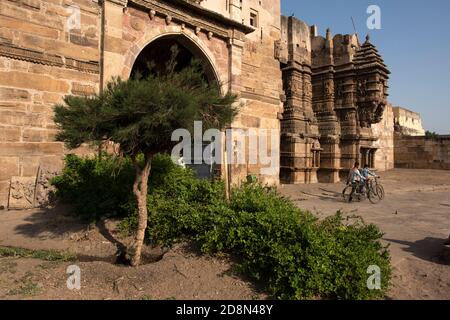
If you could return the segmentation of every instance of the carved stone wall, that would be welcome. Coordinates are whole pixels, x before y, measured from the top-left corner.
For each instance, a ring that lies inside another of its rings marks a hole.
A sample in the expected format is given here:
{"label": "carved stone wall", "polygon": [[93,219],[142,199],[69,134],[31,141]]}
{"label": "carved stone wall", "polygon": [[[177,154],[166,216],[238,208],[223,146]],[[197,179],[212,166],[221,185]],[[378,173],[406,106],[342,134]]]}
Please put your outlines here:
{"label": "carved stone wall", "polygon": [[[281,161],[286,182],[300,183],[318,180],[322,182],[336,182],[347,175],[346,171],[358,160],[376,167],[383,166],[376,161],[390,162],[388,155],[377,154],[377,149],[392,142],[392,136],[379,143],[379,136],[373,132],[372,126],[382,121],[387,101],[387,83],[389,71],[374,46],[370,42],[368,37],[361,46],[356,35],[337,35],[333,37],[329,29],[325,37],[317,36],[315,26],[309,30],[307,25],[293,17],[282,17],[282,39],[277,46],[277,51],[283,70],[283,76],[286,99],[282,123],[283,133],[281,141],[282,154]],[[307,160],[309,154],[316,154],[313,158],[319,158],[320,162],[315,169]],[[305,174],[297,174],[303,171],[317,173],[317,179],[305,178]],[[300,113],[309,114],[302,118]],[[313,148],[316,140],[318,148]],[[296,173],[289,177],[289,172]],[[306,100],[300,97],[308,97]]]}
{"label": "carved stone wall", "polygon": [[320,155],[321,149],[319,141],[319,129],[317,119],[313,111],[312,104],[313,95],[312,86],[310,31],[308,26],[304,23],[291,17],[282,17],[282,27],[284,39],[283,44],[286,48],[285,57],[283,58],[282,48],[279,48],[278,56],[282,65],[283,86],[285,97],[283,116],[281,123],[281,182],[286,183],[317,183],[317,171],[320,165]]}

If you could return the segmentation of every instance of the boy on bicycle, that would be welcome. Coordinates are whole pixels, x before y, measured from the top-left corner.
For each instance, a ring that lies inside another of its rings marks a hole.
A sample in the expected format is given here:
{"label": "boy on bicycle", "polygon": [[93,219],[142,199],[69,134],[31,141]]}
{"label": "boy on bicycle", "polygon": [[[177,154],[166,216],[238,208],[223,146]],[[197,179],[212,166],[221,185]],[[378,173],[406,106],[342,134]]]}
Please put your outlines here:
{"label": "boy on bicycle", "polygon": [[363,188],[365,183],[366,179],[361,173],[359,169],[359,165],[360,165],[358,161],[356,161],[352,169],[350,169],[349,176],[347,180],[347,184],[351,183],[352,187],[352,189],[349,198],[349,202],[352,202],[354,192],[355,193],[357,189],[358,188]]}
{"label": "boy on bicycle", "polygon": [[378,176],[371,171],[370,170],[368,165],[366,164],[362,170],[360,170],[361,175],[366,179],[364,180],[368,180],[371,178],[369,177],[378,178],[380,177]]}

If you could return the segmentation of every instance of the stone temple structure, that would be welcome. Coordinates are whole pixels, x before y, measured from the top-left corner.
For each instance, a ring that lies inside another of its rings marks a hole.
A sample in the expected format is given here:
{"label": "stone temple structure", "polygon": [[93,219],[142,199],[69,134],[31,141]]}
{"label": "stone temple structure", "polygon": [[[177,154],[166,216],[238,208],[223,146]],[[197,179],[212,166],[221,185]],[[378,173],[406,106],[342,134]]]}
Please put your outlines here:
{"label": "stone temple structure", "polygon": [[328,28],[325,38],[318,36],[315,27],[310,27],[303,22],[291,17],[281,17],[282,38],[277,44],[276,58],[280,59],[283,76],[283,87],[286,97],[281,125],[282,129],[281,140],[281,180],[286,183],[337,182],[344,170],[348,170],[357,158],[375,168],[375,156],[377,149],[373,143],[379,139],[372,131],[372,125],[381,122],[387,103],[387,83],[389,71],[374,46],[370,43],[369,38],[361,45],[356,35],[337,35],[333,38]]}
{"label": "stone temple structure", "polygon": [[257,175],[261,181],[269,184],[294,183],[338,182],[357,158],[377,169],[393,168],[393,113],[387,103],[388,71],[380,55],[368,37],[362,44],[356,35],[333,35],[329,29],[324,37],[318,35],[316,29],[295,18],[281,16],[280,0],[5,0],[1,0],[0,11],[0,208],[27,208],[45,205],[49,179],[61,169],[63,156],[70,151],[53,139],[58,129],[52,121],[54,104],[61,102],[64,95],[90,95],[101,90],[113,76],[127,78],[149,61],[164,63],[170,56],[170,49],[175,43],[180,49],[179,64],[184,65],[194,58],[202,61],[208,81],[217,81],[224,93],[230,91],[240,95],[240,112],[232,127],[244,130],[253,129],[264,134],[272,129],[280,135],[269,145],[273,153],[281,155],[275,171],[262,173],[263,164],[228,165],[228,176],[232,183],[240,183],[249,175]]}

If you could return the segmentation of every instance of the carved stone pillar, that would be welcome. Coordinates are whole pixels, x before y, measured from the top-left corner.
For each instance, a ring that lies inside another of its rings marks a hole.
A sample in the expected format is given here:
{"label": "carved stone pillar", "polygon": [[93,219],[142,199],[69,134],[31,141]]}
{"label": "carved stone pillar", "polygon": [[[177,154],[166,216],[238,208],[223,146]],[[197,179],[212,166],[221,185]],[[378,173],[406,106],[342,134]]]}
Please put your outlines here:
{"label": "carved stone pillar", "polygon": [[312,108],[312,98],[311,71],[308,65],[292,61],[283,70],[283,87],[286,98],[281,126],[281,182],[295,184],[317,182],[317,168],[315,165],[315,153],[320,152],[320,146],[318,140],[318,126]]}

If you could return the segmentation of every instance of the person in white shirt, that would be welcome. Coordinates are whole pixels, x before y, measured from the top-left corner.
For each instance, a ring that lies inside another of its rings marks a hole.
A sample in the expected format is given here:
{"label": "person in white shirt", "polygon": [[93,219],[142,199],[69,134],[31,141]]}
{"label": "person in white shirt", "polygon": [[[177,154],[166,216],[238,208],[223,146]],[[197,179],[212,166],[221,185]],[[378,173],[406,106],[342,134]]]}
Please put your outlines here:
{"label": "person in white shirt", "polygon": [[350,169],[349,176],[347,181],[348,185],[350,182],[352,186],[352,190],[351,193],[349,197],[349,202],[352,202],[353,198],[353,194],[356,192],[357,188],[363,188],[366,180],[359,170],[360,165],[358,161],[356,161],[352,169]]}

